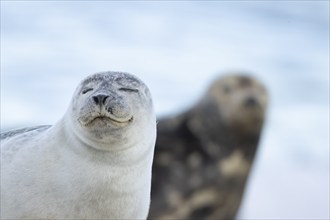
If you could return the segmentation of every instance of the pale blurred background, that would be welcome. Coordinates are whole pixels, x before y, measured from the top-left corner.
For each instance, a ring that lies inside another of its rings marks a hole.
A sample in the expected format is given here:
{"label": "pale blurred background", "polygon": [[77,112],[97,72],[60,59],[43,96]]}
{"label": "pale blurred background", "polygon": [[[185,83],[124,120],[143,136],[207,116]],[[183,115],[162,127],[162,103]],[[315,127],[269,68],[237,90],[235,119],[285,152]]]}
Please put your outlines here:
{"label": "pale blurred background", "polygon": [[250,73],[266,84],[271,96],[268,118],[253,171],[238,219],[329,219],[329,23],[329,1],[164,1],[144,2],[126,1],[1,1],[1,130],[43,124],[53,124],[64,114],[77,84],[88,74],[108,70],[124,71],[134,73],[147,83],[152,92],[158,116],[174,114],[187,108],[200,97],[210,82],[217,76],[233,71],[242,71]]}

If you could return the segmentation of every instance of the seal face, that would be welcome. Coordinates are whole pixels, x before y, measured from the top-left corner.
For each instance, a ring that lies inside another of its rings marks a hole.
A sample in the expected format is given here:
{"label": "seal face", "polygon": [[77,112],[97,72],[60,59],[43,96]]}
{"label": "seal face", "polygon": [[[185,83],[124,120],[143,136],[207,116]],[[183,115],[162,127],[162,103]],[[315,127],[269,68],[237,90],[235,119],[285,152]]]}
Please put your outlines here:
{"label": "seal face", "polygon": [[74,104],[78,105],[82,102],[82,106],[74,106],[74,108],[78,108],[78,120],[82,125],[87,127],[94,126],[101,126],[101,127],[109,125],[111,126],[126,125],[133,120],[133,116],[132,105],[137,104],[128,102],[126,99],[136,100],[136,97],[128,97],[131,96],[138,95],[140,91],[141,83],[132,76],[128,77],[128,76],[105,77],[101,75],[97,75],[84,81],[83,85],[79,92],[78,99],[84,99],[79,102]]}
{"label": "seal face", "polygon": [[142,219],[147,217],[150,202],[151,172],[156,135],[156,121],[150,92],[146,85],[139,79],[131,74],[120,72],[101,72],[89,76],[80,83],[75,91],[68,110],[60,120],[53,126],[43,126],[21,129],[1,134],[1,218],[7,219]]}
{"label": "seal face", "polygon": [[233,74],[221,77],[221,79],[214,82],[210,87],[206,95],[210,99],[215,103],[223,122],[227,125],[246,132],[259,132],[263,123],[268,102],[268,97],[266,89],[260,82],[253,78],[245,75]]}
{"label": "seal face", "polygon": [[259,141],[268,101],[268,96],[264,86],[254,78],[240,74],[229,74],[214,81],[206,92],[196,104],[184,112],[170,117],[158,119],[157,128],[157,138],[153,168],[151,205],[148,219],[191,219],[206,220],[221,219],[225,220],[234,219],[242,198],[245,186]]}
{"label": "seal face", "polygon": [[[123,140],[127,141],[132,133],[136,131],[137,127],[142,126],[148,120],[147,116],[152,114],[152,102],[149,90],[141,80],[130,74],[117,72],[110,73],[112,74],[100,73],[95,74],[82,81],[80,85],[75,92],[70,111],[70,117],[72,125],[75,129],[78,136],[88,142],[91,140],[98,142],[111,143],[115,143],[119,140]],[[92,145],[99,149],[108,150],[114,150],[113,146],[110,148],[104,147],[102,145]]]}

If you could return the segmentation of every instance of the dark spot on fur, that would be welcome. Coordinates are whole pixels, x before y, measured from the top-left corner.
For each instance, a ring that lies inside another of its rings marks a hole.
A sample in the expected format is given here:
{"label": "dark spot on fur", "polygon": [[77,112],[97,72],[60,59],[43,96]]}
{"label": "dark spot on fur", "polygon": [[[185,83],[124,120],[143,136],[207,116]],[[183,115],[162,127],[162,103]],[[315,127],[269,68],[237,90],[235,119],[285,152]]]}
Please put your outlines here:
{"label": "dark spot on fur", "polygon": [[206,205],[201,207],[200,207],[196,209],[193,211],[192,212],[188,219],[203,219],[210,215],[215,209],[215,207],[210,205]]}

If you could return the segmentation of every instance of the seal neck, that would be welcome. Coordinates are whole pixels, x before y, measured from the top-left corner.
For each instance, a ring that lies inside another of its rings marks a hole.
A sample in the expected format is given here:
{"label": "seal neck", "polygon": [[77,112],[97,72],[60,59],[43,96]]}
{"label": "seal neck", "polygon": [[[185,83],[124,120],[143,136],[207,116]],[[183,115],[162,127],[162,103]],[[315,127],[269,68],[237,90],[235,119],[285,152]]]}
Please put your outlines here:
{"label": "seal neck", "polygon": [[[110,149],[110,147],[103,143],[93,143],[93,141],[84,140],[72,127],[69,123],[64,117],[57,123],[53,126],[53,130],[56,136],[62,138],[63,145],[59,147],[64,147],[66,151],[67,150],[73,151],[75,155],[83,157],[88,160],[94,160],[94,162],[96,157],[99,163],[112,164],[118,166],[127,166],[138,163],[144,159],[150,158],[150,153],[153,154],[153,150],[149,149],[151,148],[154,149],[152,143],[145,143],[142,138],[142,141],[138,143],[133,142],[133,141],[125,143],[125,147],[120,149],[102,150],[98,148]],[[104,146],[95,147],[95,145],[99,145],[103,144]]]}

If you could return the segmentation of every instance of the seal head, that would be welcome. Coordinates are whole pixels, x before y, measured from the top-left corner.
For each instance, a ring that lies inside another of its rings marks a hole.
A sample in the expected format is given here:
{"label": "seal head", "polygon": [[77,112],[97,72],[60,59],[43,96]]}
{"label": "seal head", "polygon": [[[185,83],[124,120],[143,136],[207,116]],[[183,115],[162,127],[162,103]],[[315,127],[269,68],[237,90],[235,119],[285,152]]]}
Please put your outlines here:
{"label": "seal head", "polygon": [[[223,76],[213,82],[200,102],[193,110],[194,114],[206,115],[204,114],[207,113],[207,117],[194,117],[190,124],[193,130],[197,133],[205,133],[203,130],[207,127],[210,131],[214,130],[213,126],[215,121],[219,121],[222,126],[226,127],[226,130],[230,130],[245,136],[248,135],[255,135],[259,134],[262,128],[268,103],[268,94],[266,88],[257,80],[247,75],[239,74],[230,74]],[[218,136],[217,131],[214,136]]]}
{"label": "seal head", "polygon": [[[148,127],[151,118],[147,116],[154,115],[152,102],[150,93],[146,85],[139,79],[131,74],[120,72],[101,72],[88,77],[81,82],[75,92],[68,112],[70,121],[68,122],[72,125],[74,132],[82,141],[91,146],[100,150],[117,150],[124,149],[134,144],[134,138],[130,137],[142,136],[143,132],[139,133],[139,127]],[[114,149],[116,146],[120,146],[120,149]]]}
{"label": "seal head", "polygon": [[223,121],[229,125],[245,130],[244,132],[250,131],[251,132],[259,132],[263,123],[268,102],[268,95],[266,89],[260,82],[253,78],[246,75],[231,74],[224,76],[210,87],[209,93],[210,97],[217,100],[217,103],[222,103],[217,107],[221,110]]}

